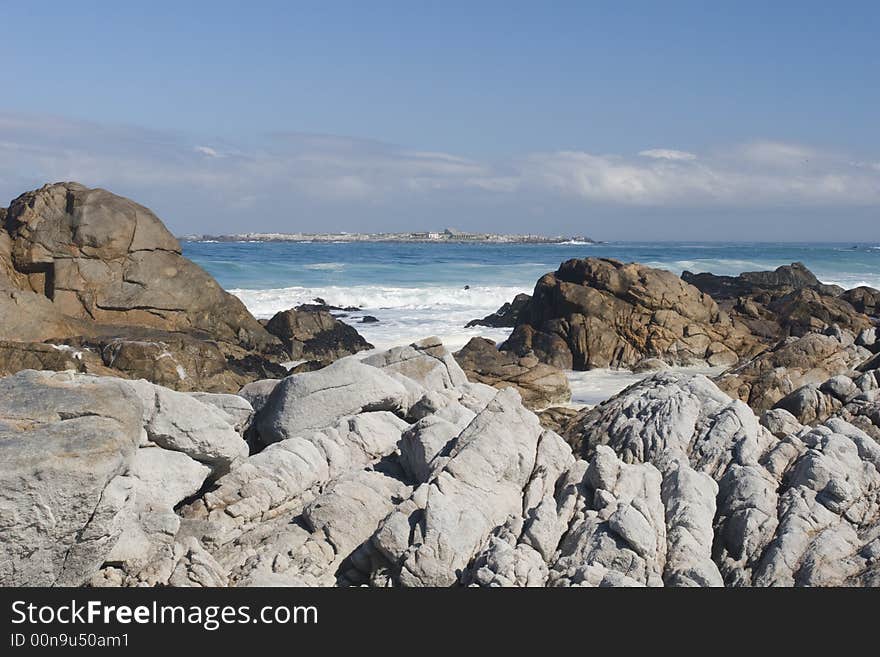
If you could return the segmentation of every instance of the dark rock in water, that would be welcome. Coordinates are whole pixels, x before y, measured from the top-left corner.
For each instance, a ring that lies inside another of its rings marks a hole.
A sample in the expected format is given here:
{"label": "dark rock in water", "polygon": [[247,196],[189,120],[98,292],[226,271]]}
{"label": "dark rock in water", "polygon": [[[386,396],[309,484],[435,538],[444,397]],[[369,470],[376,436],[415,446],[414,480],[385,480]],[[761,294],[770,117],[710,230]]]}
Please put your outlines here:
{"label": "dark rock in water", "polygon": [[[22,195],[11,203],[0,229],[0,340],[6,341],[0,371],[10,373],[33,363],[52,370],[74,364],[73,370],[148,379],[182,390],[204,389],[232,391],[266,371],[268,364],[285,355],[280,341],[266,331],[237,298],[225,292],[205,271],[182,256],[179,244],[151,210],[101,189],[90,189],[76,183],[56,183]],[[65,344],[80,351],[73,363],[68,353],[60,359],[39,343]],[[247,372],[247,362],[257,366],[257,371]],[[227,372],[230,361],[237,364]]]}
{"label": "dark rock in water", "polygon": [[755,295],[766,292],[786,294],[794,290],[806,288],[818,289],[822,294],[837,295],[844,291],[841,287],[823,285],[803,263],[796,262],[789,265],[780,266],[775,271],[745,272],[737,276],[719,276],[709,273],[694,273],[687,271],[682,272],[681,278],[711,296],[717,301]]}
{"label": "dark rock in water", "polygon": [[556,272],[547,274],[538,281],[532,299],[520,310],[515,331],[501,348],[522,355],[532,351],[544,362],[566,369],[580,370],[604,367],[629,367],[646,358],[659,358],[671,364],[683,365],[707,361],[713,365],[728,365],[760,351],[761,345],[744,327],[734,324],[712,299],[670,272],[651,268],[635,263],[626,264],[610,259],[589,258],[564,262]]}
{"label": "dark rock in water", "polygon": [[843,289],[838,286],[822,284],[801,262],[779,267],[773,271],[743,273],[738,276],[718,276],[708,273],[683,272],[682,279],[713,297],[736,321],[741,321],[755,336],[769,341],[792,335],[799,336],[812,331],[820,331],[834,324],[857,333],[871,324],[868,318],[850,303]]}
{"label": "dark rock in water", "polygon": [[880,316],[880,290],[866,286],[860,286],[844,292],[840,298],[845,301],[851,304],[856,311],[875,318]]}
{"label": "dark rock in water", "polygon": [[518,294],[512,301],[504,304],[495,312],[481,319],[475,319],[470,321],[466,324],[466,328],[477,326],[485,326],[497,328],[510,327],[515,327],[520,314],[531,299],[531,296],[527,294]]}
{"label": "dark rock in water", "polygon": [[[315,311],[321,311],[338,313],[339,312],[357,312],[361,310],[359,307],[353,306],[342,307],[331,305],[324,303],[313,303],[311,304],[302,304],[294,308],[297,310],[308,311],[312,312]],[[324,301],[319,298],[313,301]]]}
{"label": "dark rock in water", "polygon": [[301,307],[277,313],[267,324],[267,330],[281,339],[291,358],[297,360],[318,361],[326,365],[342,357],[373,348],[370,344],[360,336],[354,328],[340,321],[324,310],[314,310],[309,307]]}
{"label": "dark rock in water", "polygon": [[373,323],[378,323],[379,319],[375,317],[370,315],[366,315],[361,319],[361,323],[366,323],[364,324]]}
{"label": "dark rock in water", "polygon": [[525,406],[534,409],[570,402],[571,393],[567,378],[563,372],[552,366],[542,363],[533,355],[520,357],[510,352],[500,352],[493,341],[475,336],[462,349],[454,354],[455,360],[464,371],[470,381],[487,384],[499,389],[513,387],[518,390]]}
{"label": "dark rock in water", "polygon": [[465,285],[463,289],[465,290],[469,290],[470,288],[470,286],[469,285]]}

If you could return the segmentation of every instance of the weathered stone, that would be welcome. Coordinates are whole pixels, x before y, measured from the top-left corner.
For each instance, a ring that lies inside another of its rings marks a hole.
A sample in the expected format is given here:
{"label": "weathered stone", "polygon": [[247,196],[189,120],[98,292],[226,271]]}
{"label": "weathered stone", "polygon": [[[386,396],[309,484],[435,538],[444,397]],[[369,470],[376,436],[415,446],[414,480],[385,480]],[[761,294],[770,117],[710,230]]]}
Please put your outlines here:
{"label": "weathered stone", "polygon": [[302,307],[276,313],[266,325],[266,330],[281,339],[291,358],[297,360],[316,361],[325,365],[346,356],[372,348],[372,345],[362,338],[354,328],[335,318],[326,310],[309,310]]}
{"label": "weathered stone", "polygon": [[272,390],[263,407],[258,413],[256,423],[261,439],[267,444],[298,436],[305,432],[318,430],[332,425],[338,418],[363,412],[384,410],[403,413],[406,409],[407,392],[402,384],[379,369],[350,357],[342,359],[319,371],[293,375],[284,379]]}
{"label": "weathered stone", "polygon": [[517,356],[509,352],[500,352],[493,341],[477,337],[471,339],[464,348],[454,354],[456,360],[471,381],[487,384],[499,389],[510,387],[516,388],[527,408],[536,409],[569,402],[571,398],[571,392],[568,380],[563,372],[549,365],[541,363],[533,356]]}
{"label": "weathered stone", "polygon": [[715,364],[730,364],[742,356],[751,356],[759,350],[758,343],[745,329],[734,324],[712,299],[670,272],[650,268],[635,263],[625,264],[609,259],[590,258],[564,262],[555,273],[547,274],[538,281],[532,299],[519,315],[519,326],[500,349],[523,355],[533,351],[541,361],[565,369],[587,369],[605,367],[630,367],[646,358],[658,358],[672,364],[686,365],[713,360]]}
{"label": "weathered stone", "polygon": [[528,305],[532,297],[527,294],[517,294],[511,302],[504,303],[497,311],[481,319],[475,319],[468,322],[465,327],[484,326],[497,328],[516,327],[520,314]]}
{"label": "weathered stone", "polygon": [[781,399],[801,386],[812,383],[819,384],[834,375],[850,372],[870,356],[870,352],[854,344],[854,337],[848,332],[836,333],[830,329],[826,334],[812,333],[799,338],[790,338],[777,344],[774,348],[726,372],[716,379],[719,387],[730,395],[746,401],[756,411],[761,412],[772,407]]}

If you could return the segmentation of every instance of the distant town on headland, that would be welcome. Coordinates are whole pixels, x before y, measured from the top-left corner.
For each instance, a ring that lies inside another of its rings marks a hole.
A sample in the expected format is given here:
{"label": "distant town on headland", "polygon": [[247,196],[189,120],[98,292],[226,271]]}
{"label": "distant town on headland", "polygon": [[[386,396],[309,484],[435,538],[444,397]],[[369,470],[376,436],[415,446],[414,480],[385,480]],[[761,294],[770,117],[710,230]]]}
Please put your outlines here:
{"label": "distant town on headland", "polygon": [[461,243],[548,244],[595,244],[600,243],[584,235],[566,236],[549,236],[529,234],[525,235],[463,232],[453,228],[447,228],[442,231],[379,233],[352,233],[348,232],[328,233],[248,233],[221,235],[204,235],[192,234],[180,236],[179,240],[191,242],[340,242],[420,242],[443,243]]}

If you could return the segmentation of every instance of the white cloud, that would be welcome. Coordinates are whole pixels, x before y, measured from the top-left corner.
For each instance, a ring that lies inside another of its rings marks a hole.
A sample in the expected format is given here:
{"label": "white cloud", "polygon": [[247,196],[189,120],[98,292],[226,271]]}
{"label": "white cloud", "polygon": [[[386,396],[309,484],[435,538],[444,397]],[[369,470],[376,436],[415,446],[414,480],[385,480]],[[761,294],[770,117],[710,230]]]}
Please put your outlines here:
{"label": "white cloud", "polygon": [[215,149],[211,147],[207,146],[200,145],[193,148],[197,152],[209,157],[213,158],[217,158],[222,157],[220,153]]}
{"label": "white cloud", "polygon": [[669,149],[649,149],[638,152],[640,156],[656,159],[663,159],[677,161],[690,161],[698,158],[695,154],[684,151]]}
{"label": "white cloud", "polygon": [[184,136],[129,127],[112,126],[62,119],[0,114],[0,198],[5,200],[48,181],[72,180],[103,187],[178,211],[181,203],[206,217],[244,210],[272,218],[282,209],[309,206],[317,229],[323,216],[338,206],[340,213],[357,214],[359,207],[416,208],[455,207],[465,202],[491,204],[499,219],[528,207],[553,207],[554,202],[607,206],[677,208],[860,207],[880,206],[880,165],[875,158],[859,160],[803,145],[769,141],[752,142],[715,152],[697,154],[673,149],[646,149],[633,156],[571,151],[534,153],[495,162],[478,160],[450,153],[412,150],[366,139],[295,133],[272,135],[247,147],[224,143],[209,146]]}

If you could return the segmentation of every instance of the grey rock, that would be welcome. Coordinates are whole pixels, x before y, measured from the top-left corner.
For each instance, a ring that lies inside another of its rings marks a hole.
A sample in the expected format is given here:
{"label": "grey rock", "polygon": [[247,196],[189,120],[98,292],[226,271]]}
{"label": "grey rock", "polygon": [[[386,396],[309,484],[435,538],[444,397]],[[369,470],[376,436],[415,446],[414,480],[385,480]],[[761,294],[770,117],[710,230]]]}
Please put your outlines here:
{"label": "grey rock", "polygon": [[387,373],[396,372],[414,381],[429,390],[439,390],[453,388],[467,382],[467,378],[453,357],[436,337],[431,337],[404,347],[396,347],[382,353],[373,355],[363,359],[363,363],[379,368]]}
{"label": "grey rock", "polygon": [[363,412],[383,410],[402,413],[406,411],[407,391],[403,385],[381,370],[362,363],[352,356],[337,361],[331,365],[318,371],[292,375],[284,379],[274,388],[257,416],[256,424],[261,438],[267,444],[294,437],[330,426],[339,418]]}

